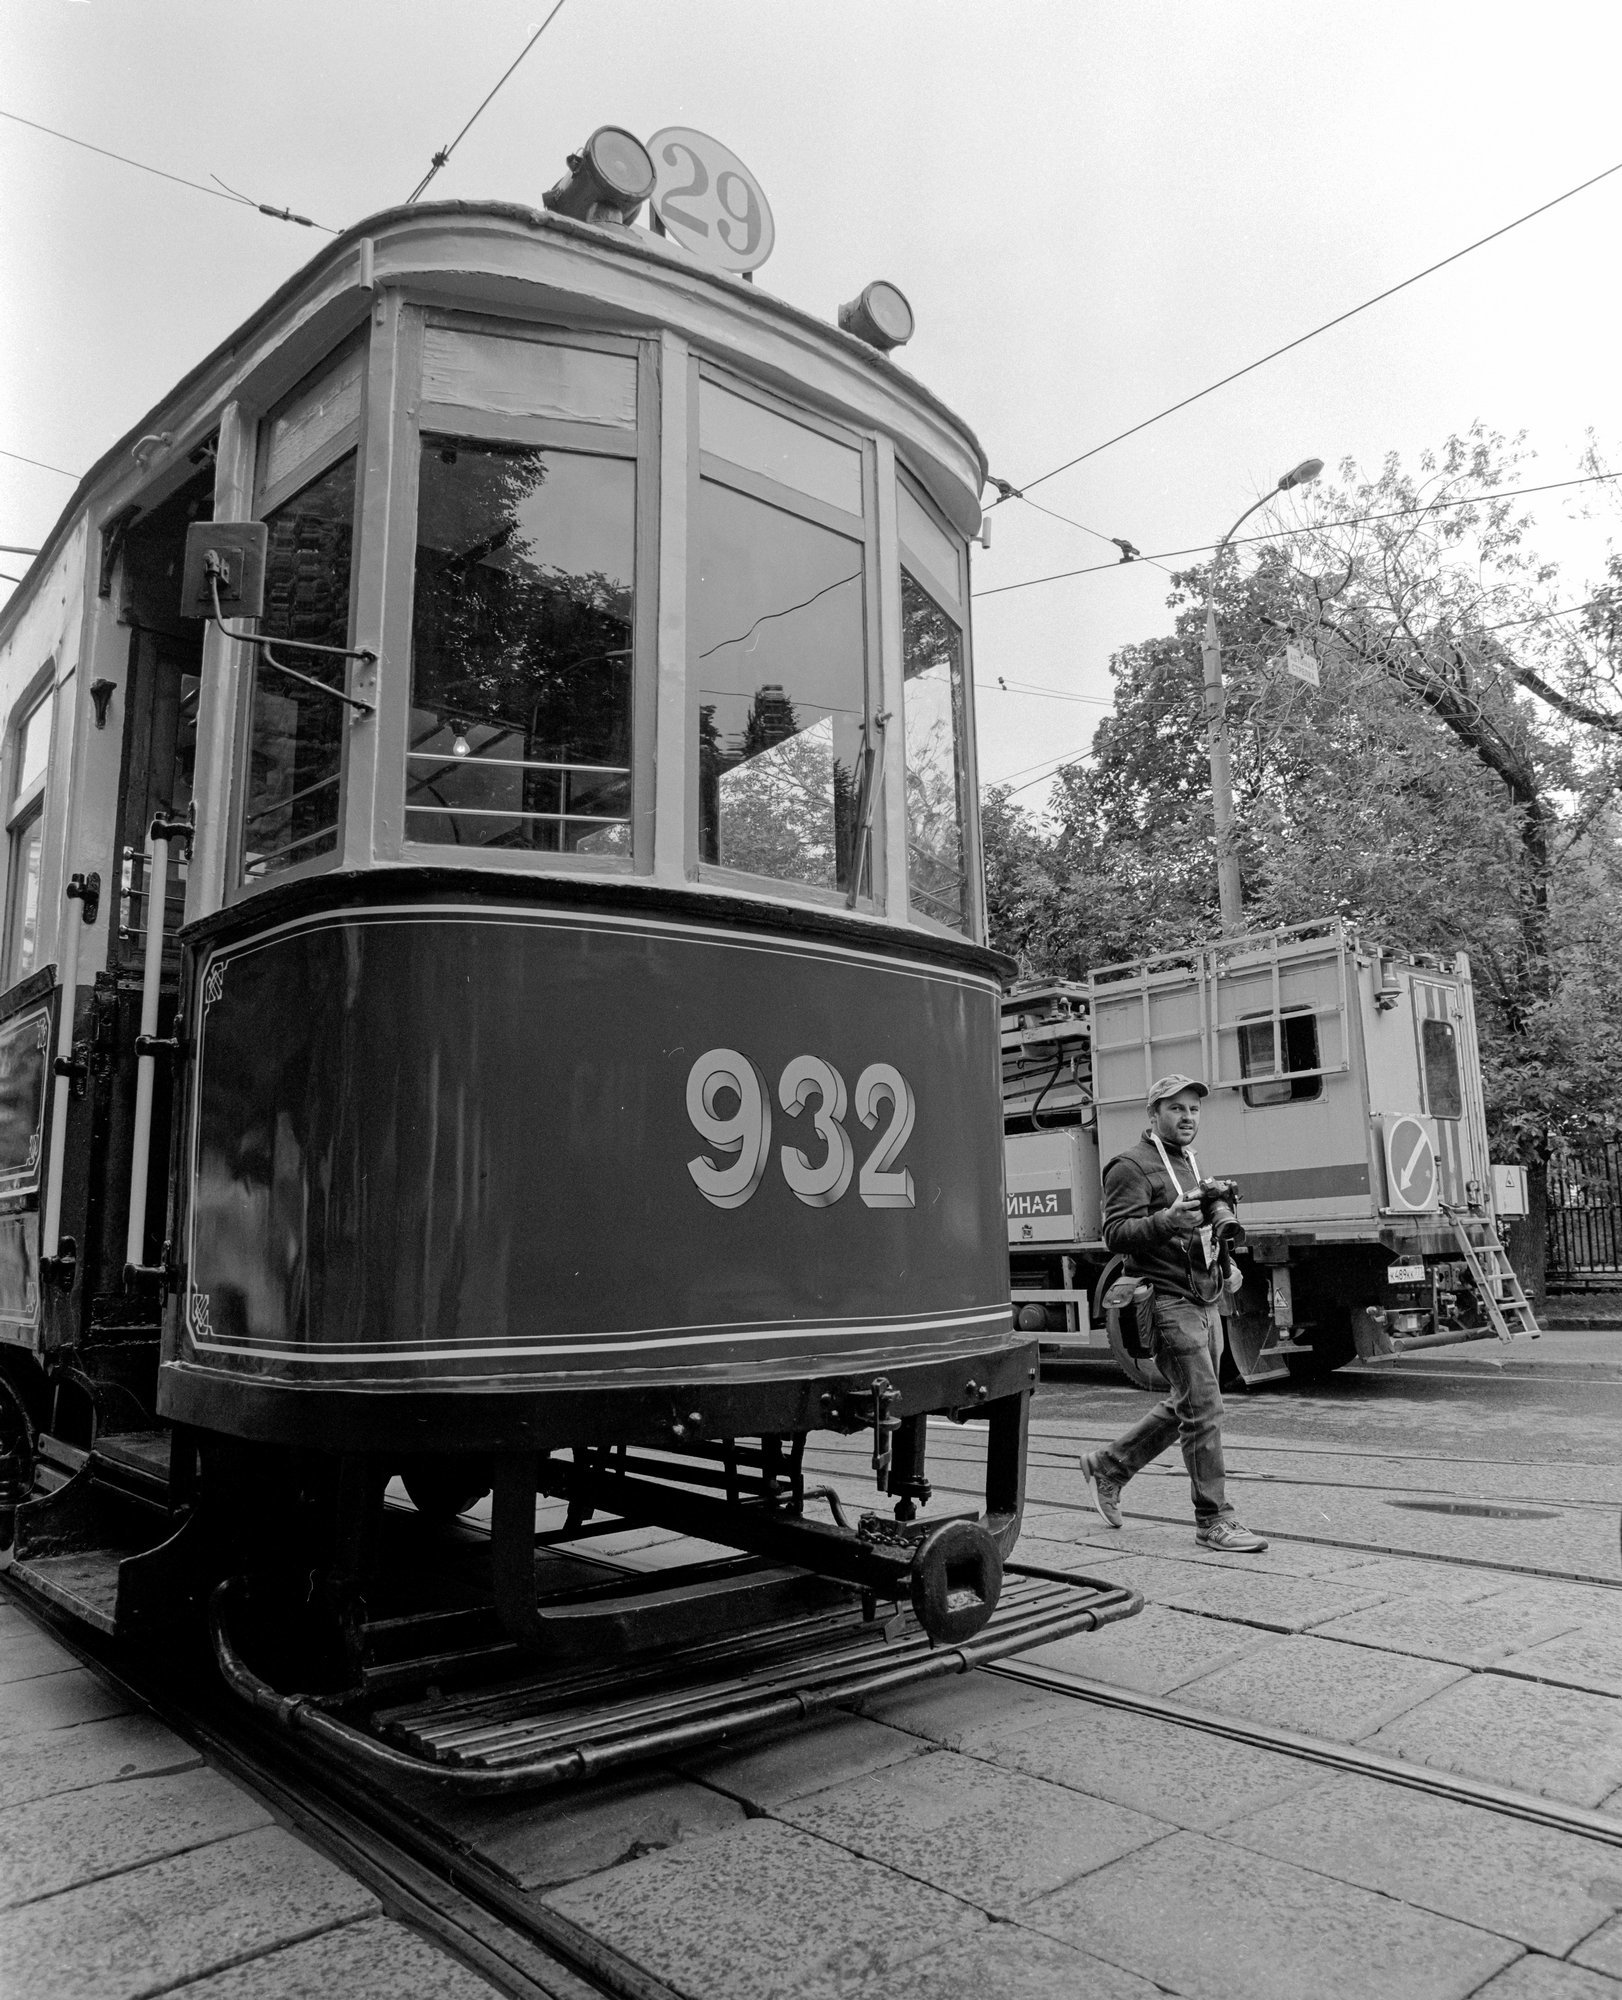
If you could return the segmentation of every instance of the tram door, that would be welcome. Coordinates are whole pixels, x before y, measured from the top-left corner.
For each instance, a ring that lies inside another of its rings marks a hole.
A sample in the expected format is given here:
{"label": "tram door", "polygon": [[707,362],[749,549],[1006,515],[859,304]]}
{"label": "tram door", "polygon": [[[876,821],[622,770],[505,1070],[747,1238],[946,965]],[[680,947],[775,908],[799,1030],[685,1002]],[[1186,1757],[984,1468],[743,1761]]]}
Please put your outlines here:
{"label": "tram door", "polygon": [[[124,543],[118,612],[130,639],[124,690],[115,877],[103,899],[110,926],[108,968],[97,979],[93,1005],[93,1077],[97,1103],[93,1117],[84,1298],[103,1422],[137,1422],[121,1390],[149,1412],[160,1307],[154,1288],[127,1290],[124,1280],[135,1097],[136,1059],[148,925],[157,922],[172,941],[184,918],[185,864],[181,842],[171,842],[167,880],[147,880],[147,832],[155,813],[183,816],[191,806],[203,625],[179,614],[186,527],[212,515],[213,471],[209,465],[175,494],[133,524]],[[165,1233],[173,1079],[170,1064],[159,1060],[155,1075],[142,1264],[159,1264]],[[171,1035],[178,1001],[179,946],[171,941],[164,949],[158,1035]]]}

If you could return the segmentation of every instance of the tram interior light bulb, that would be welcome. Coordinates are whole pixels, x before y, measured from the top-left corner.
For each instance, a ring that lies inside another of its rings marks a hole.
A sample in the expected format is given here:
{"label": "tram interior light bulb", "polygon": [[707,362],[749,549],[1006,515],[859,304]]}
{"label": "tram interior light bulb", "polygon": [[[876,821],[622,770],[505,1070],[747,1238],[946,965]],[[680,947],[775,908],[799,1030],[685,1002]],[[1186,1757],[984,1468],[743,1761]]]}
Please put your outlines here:
{"label": "tram interior light bulb", "polygon": [[912,336],[915,326],[914,316],[909,303],[897,286],[881,280],[868,284],[855,299],[841,306],[838,312],[838,326],[882,352],[904,345]]}
{"label": "tram interior light bulb", "polygon": [[465,758],[471,754],[471,747],[466,732],[466,725],[458,721],[453,723],[453,732],[452,755],[458,758]]}
{"label": "tram interior light bulb", "polygon": [[568,174],[541,198],[546,209],[589,223],[629,225],[655,187],[656,175],[652,159],[640,140],[621,127],[603,126],[593,132],[578,152],[567,156]]}

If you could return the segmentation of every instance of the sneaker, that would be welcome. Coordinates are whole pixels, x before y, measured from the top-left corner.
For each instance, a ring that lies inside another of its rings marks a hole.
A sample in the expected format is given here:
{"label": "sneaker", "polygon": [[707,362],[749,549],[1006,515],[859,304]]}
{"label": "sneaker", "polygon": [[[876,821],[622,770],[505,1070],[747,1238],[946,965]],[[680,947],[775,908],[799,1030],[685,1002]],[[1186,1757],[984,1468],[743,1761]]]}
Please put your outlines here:
{"label": "sneaker", "polygon": [[1123,1525],[1119,1501],[1123,1482],[1111,1478],[1099,1468],[1100,1453],[1089,1453],[1081,1456],[1079,1463],[1081,1471],[1090,1488],[1095,1509],[1107,1526],[1118,1529]]}
{"label": "sneaker", "polygon": [[1245,1528],[1234,1519],[1221,1518],[1197,1528],[1196,1539],[1200,1546],[1227,1552],[1263,1552],[1270,1546],[1265,1539]]}

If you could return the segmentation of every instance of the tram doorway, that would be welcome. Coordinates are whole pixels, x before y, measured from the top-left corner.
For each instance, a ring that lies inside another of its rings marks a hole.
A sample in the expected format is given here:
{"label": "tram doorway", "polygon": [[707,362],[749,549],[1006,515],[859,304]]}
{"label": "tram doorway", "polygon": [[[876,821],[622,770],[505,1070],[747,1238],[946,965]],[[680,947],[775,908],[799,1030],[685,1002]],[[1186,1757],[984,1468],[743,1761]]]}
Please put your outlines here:
{"label": "tram doorway", "polygon": [[[179,614],[186,528],[212,516],[213,474],[211,462],[133,523],[124,540],[118,585],[118,617],[130,636],[121,706],[123,731],[117,804],[117,873],[107,888],[108,964],[95,981],[89,1039],[98,1056],[96,1134],[89,1164],[92,1224],[85,1249],[86,1342],[102,1423],[136,1421],[124,1397],[133,1395],[144,1421],[150,1421],[159,1309],[155,1291],[126,1285],[125,1270],[143,968],[148,926],[157,921],[165,932],[157,1034],[172,1035],[178,996],[179,952],[174,939],[184,919],[186,864],[177,841],[157,849],[172,856],[163,882],[149,881],[147,831],[155,814],[184,817],[191,805],[204,626]],[[160,1263],[165,1232],[172,1088],[169,1064],[155,1066],[142,1261],[147,1267]]]}

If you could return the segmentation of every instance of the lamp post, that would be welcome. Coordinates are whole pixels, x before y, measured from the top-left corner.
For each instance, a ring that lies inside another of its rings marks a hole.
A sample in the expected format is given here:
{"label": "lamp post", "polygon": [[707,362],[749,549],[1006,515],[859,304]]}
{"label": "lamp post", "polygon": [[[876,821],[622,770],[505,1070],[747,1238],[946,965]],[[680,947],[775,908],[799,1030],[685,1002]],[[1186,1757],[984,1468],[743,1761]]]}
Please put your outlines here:
{"label": "lamp post", "polygon": [[1317,479],[1323,468],[1323,460],[1310,457],[1280,477],[1275,488],[1243,511],[1216,546],[1208,575],[1205,628],[1202,652],[1205,714],[1213,800],[1220,918],[1223,934],[1235,934],[1243,930],[1242,889],[1235,825],[1225,688],[1221,668],[1220,641],[1214,602],[1216,575],[1223,554],[1241,524],[1277,494]]}

